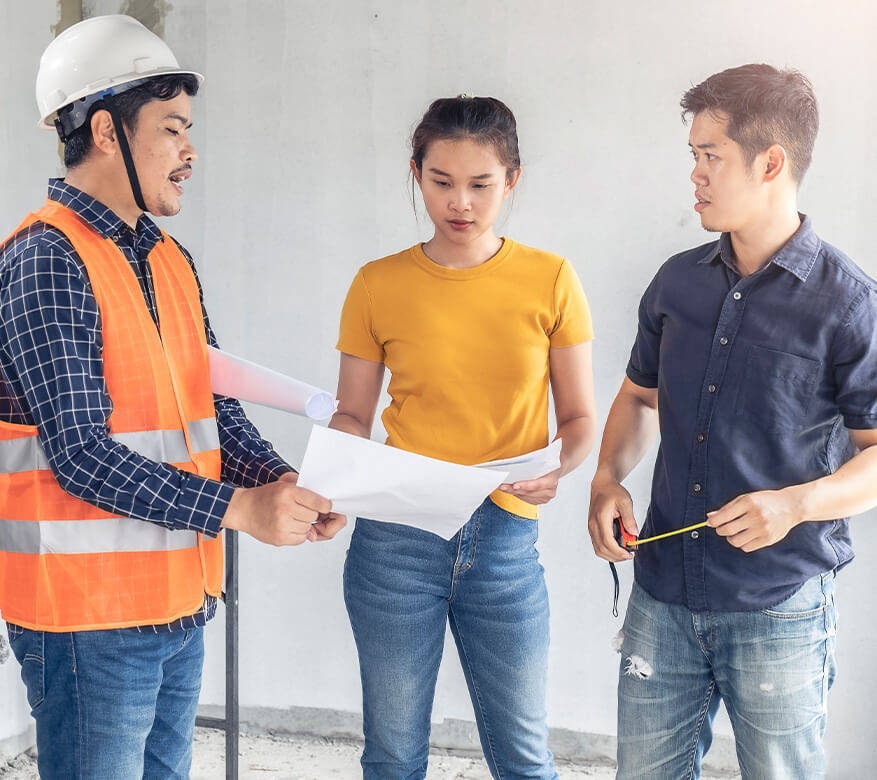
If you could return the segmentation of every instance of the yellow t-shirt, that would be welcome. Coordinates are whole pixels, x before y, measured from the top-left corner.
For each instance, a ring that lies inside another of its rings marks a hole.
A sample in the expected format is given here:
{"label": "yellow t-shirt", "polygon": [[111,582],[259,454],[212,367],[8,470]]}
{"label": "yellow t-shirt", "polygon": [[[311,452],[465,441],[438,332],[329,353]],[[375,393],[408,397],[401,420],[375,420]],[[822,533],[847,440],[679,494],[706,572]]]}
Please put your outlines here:
{"label": "yellow t-shirt", "polygon": [[[353,280],[342,311],[337,349],[360,358],[385,364],[391,374],[388,390],[392,400],[381,416],[390,445],[438,459],[466,465],[519,455],[548,445],[549,347],[568,347],[593,339],[590,311],[578,277],[567,259],[505,239],[498,254],[475,268],[451,269],[432,262],[418,245],[363,266]],[[537,518],[538,508],[499,490],[490,496],[498,506],[526,518]]]}

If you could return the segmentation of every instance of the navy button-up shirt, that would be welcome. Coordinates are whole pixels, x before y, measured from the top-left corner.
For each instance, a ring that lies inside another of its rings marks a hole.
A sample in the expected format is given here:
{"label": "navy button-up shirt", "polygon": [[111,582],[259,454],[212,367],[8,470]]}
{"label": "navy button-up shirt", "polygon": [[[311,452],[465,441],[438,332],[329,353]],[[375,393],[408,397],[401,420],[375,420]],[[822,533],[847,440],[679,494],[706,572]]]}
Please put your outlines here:
{"label": "navy button-up shirt", "polygon": [[[645,537],[704,521],[707,514],[740,494],[808,482],[833,472],[855,452],[847,429],[877,429],[877,284],[843,254],[817,237],[806,216],[797,232],[763,269],[743,278],[736,270],[730,236],[675,256],[663,265],[641,299],[637,336],[627,369],[629,379],[640,386],[658,389],[661,442],[654,474],[651,502],[640,536]],[[799,524],[778,544],[750,553],[741,552],[708,527],[645,545],[635,553],[635,580],[657,600],[687,605],[693,611],[751,611],[776,605],[796,592],[811,576],[844,566],[853,556],[847,519]]]}

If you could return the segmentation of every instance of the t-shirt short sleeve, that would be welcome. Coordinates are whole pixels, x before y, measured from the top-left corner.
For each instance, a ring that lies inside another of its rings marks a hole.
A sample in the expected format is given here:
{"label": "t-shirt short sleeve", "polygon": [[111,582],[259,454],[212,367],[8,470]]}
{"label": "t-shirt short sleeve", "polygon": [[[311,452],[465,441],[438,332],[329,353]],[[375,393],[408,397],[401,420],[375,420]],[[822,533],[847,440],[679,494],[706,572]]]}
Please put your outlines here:
{"label": "t-shirt short sleeve", "polygon": [[336,347],[339,351],[375,362],[384,362],[384,349],[375,332],[371,300],[362,269],[356,275],[350,287],[342,309],[339,330],[339,337]]}
{"label": "t-shirt short sleeve", "polygon": [[564,258],[561,263],[555,284],[555,320],[554,327],[549,335],[550,346],[554,348],[571,346],[592,340],[594,335],[590,309],[580,281],[570,262]]}

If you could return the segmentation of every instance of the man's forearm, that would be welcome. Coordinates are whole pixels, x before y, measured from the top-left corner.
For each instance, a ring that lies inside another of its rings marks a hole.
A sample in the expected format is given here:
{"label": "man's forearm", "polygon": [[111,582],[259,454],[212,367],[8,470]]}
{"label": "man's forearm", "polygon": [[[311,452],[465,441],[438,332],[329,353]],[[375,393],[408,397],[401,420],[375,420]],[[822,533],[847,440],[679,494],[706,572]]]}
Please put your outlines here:
{"label": "man's forearm", "polygon": [[802,522],[811,521],[823,521],[846,517],[862,513],[877,506],[877,443],[864,449],[842,466],[834,473],[810,482],[789,487],[784,489],[800,508]]}

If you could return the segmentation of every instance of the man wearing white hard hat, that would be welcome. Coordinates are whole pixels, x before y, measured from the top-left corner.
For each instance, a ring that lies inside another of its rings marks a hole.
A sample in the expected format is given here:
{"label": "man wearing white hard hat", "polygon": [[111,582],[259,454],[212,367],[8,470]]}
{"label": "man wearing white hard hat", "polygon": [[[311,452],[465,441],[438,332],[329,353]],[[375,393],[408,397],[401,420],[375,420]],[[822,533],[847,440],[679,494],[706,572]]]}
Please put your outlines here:
{"label": "man wearing white hard hat", "polygon": [[0,605],[36,721],[40,776],[47,778],[188,777],[203,656],[203,625],[213,616],[223,584],[221,528],[239,529],[269,544],[290,545],[330,538],[346,523],[325,499],[297,486],[295,472],[261,437],[236,401],[211,394],[206,347],[215,344],[190,255],[146,215],[174,216],[197,156],[189,138],[192,99],[204,78],[179,66],[170,48],[133,18],[115,15],[91,18],[64,31],[44,51],[36,84],[41,128],[56,129],[64,145],[66,177],[49,181],[47,204],[26,219],[0,247]]}

